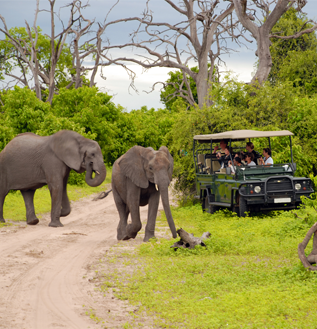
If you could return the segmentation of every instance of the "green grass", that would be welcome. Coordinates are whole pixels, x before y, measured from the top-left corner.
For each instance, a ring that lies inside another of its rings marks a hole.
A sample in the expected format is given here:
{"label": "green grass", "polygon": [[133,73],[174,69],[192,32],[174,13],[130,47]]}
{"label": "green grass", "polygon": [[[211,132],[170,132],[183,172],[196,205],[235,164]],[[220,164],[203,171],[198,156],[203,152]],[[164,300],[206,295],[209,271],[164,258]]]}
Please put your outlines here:
{"label": "green grass", "polygon": [[[16,191],[8,194],[5,200],[4,207],[4,219],[12,221],[19,221],[26,220],[26,212],[24,202],[22,195],[20,191]],[[111,178],[112,168],[107,168],[107,176],[104,182],[100,186],[96,187],[91,187],[86,184],[82,186],[78,186],[68,185],[67,190],[68,196],[71,201],[76,201],[91,194],[96,193],[107,190],[107,184],[111,183]],[[38,217],[41,218],[41,214],[51,211],[51,200],[49,191],[47,186],[44,187],[36,191],[34,199],[35,210]],[[0,223],[0,227],[10,224],[4,223],[5,224]]]}
{"label": "green grass", "polygon": [[[296,211],[301,218],[297,218],[293,212],[273,212],[266,216],[237,218],[230,212],[222,211],[213,215],[202,213],[200,205],[184,208],[174,208],[172,212],[176,225],[197,236],[208,230],[213,235],[207,242],[207,248],[198,246],[193,250],[180,249],[176,251],[170,248],[174,241],[162,239],[141,245],[135,254],[127,255],[123,252],[116,260],[125,268],[121,257],[136,261],[142,268],[135,267],[133,276],[124,270],[115,273],[115,276],[105,273],[105,282],[102,289],[115,288],[119,298],[128,299],[132,304],[141,305],[138,315],[145,311],[154,316],[157,326],[166,328],[316,328],[317,305],[315,301],[317,290],[317,275],[304,269],[297,255],[297,248],[315,219],[315,215],[305,210]],[[158,226],[167,225],[164,214],[158,221]],[[310,252],[312,244],[306,249]]]}

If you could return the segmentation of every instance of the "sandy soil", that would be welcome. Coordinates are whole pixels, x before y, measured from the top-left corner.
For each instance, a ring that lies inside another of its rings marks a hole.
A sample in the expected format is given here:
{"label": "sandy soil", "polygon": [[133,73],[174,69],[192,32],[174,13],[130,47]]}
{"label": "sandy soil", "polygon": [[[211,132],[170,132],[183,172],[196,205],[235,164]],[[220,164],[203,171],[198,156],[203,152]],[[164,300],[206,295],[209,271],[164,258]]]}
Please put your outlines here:
{"label": "sandy soil", "polygon": [[[106,198],[98,201],[92,201],[94,195],[83,199],[72,204],[72,211],[70,215],[61,219],[64,228],[48,228],[49,214],[45,214],[37,226],[27,226],[25,222],[0,229],[0,328],[20,329],[79,328],[121,328],[129,317],[129,312],[134,310],[126,301],[119,301],[109,294],[105,296],[97,289],[92,278],[95,264],[117,243],[116,236],[116,229],[119,219],[112,193]],[[133,241],[125,242],[128,247],[142,242],[142,234]],[[91,318],[93,314],[101,315],[105,323],[97,323]],[[146,221],[147,213],[147,207],[141,207],[141,219]],[[145,324],[144,328],[152,327]]]}

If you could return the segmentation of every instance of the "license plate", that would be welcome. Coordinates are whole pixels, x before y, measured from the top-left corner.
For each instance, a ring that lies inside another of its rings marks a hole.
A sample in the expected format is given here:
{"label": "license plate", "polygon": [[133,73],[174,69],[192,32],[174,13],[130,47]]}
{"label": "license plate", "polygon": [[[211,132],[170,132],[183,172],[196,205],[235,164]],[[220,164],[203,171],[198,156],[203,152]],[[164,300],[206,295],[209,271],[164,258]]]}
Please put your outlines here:
{"label": "license plate", "polygon": [[291,202],[291,198],[276,198],[278,199],[274,199],[274,203],[289,203]]}

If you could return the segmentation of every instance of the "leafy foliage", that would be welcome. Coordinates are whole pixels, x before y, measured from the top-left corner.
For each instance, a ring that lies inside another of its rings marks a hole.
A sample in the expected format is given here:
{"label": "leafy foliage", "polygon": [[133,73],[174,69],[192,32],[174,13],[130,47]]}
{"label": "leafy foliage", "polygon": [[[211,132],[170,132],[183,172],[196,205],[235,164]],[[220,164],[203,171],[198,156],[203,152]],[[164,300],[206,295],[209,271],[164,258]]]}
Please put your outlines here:
{"label": "leafy foliage", "polygon": [[[183,98],[179,96],[176,96],[176,92],[183,90],[183,94],[186,95],[188,90],[183,78],[183,73],[180,71],[171,71],[167,74],[171,77],[166,81],[166,85],[160,95],[161,100],[165,105],[168,110],[175,110],[179,104],[188,106],[188,102]],[[189,82],[191,91],[193,95],[194,100],[198,105],[198,100],[196,84],[194,80],[190,76],[186,75],[187,79]],[[197,74],[198,71],[198,67],[194,67],[190,69]]]}
{"label": "leafy foliage", "polygon": [[280,81],[289,81],[293,83],[293,87],[298,89],[298,91],[304,94],[309,95],[313,95],[317,93],[317,49],[312,50],[308,50],[304,52],[289,51],[287,56],[284,61],[280,69],[279,76]]}
{"label": "leafy foliage", "polygon": [[[268,79],[273,86],[280,81],[289,81],[293,82],[294,87],[299,87],[299,91],[306,93],[309,95],[317,91],[317,73],[316,69],[317,63],[317,57],[316,53],[317,47],[317,35],[313,32],[308,34],[303,34],[300,38],[286,40],[282,39],[274,38],[271,39],[272,43],[270,50],[273,64]],[[294,35],[295,33],[313,26],[312,24],[308,22],[307,15],[297,12],[293,7],[284,14],[273,28],[272,33],[282,36]]]}

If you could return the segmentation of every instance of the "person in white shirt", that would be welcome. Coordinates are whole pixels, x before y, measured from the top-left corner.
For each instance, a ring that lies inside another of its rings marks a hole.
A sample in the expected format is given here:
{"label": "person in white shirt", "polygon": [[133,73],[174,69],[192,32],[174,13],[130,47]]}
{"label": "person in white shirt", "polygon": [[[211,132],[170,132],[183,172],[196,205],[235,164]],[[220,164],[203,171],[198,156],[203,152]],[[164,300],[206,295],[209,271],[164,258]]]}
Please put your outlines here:
{"label": "person in white shirt", "polygon": [[249,152],[246,154],[246,163],[247,161],[246,165],[249,166],[256,166],[255,162],[253,161],[254,157],[253,153]]}
{"label": "person in white shirt", "polygon": [[271,152],[270,148],[264,148],[263,151],[264,158],[260,158],[260,164],[266,166],[272,166],[274,162],[273,161],[272,157],[271,156]]}

